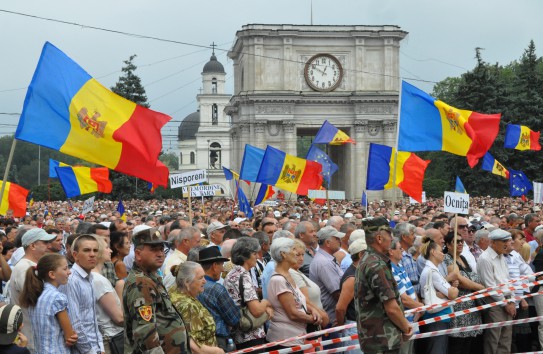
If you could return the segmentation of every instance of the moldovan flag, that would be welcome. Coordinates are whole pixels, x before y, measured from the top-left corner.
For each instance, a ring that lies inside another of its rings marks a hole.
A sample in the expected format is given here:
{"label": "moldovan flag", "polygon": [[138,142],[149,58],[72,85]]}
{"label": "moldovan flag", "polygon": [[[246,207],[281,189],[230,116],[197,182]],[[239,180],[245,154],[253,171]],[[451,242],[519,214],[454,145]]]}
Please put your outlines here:
{"label": "moldovan flag", "polygon": [[[2,197],[0,208],[0,215],[6,215],[7,211],[11,209],[14,217],[22,217],[26,215],[27,200],[28,192],[30,191],[14,183],[6,182],[5,187],[4,193]],[[2,182],[0,179],[0,187]]]}
{"label": "moldovan flag", "polygon": [[483,160],[482,169],[484,170],[503,177],[507,179],[509,179],[509,171],[498,161],[488,152],[484,155]]}
{"label": "moldovan flag", "polygon": [[79,166],[67,166],[63,167],[57,167],[56,169],[58,177],[67,197],[70,198],[89,193],[95,192],[110,193],[112,190],[112,184],[109,178],[109,170],[105,167],[94,168]]}
{"label": "moldovan flag", "polygon": [[402,90],[399,127],[398,150],[403,151],[446,151],[458,155],[467,157],[468,163],[472,169],[489,149],[494,141],[498,133],[501,114],[493,114],[489,115],[465,110],[460,110],[432,97],[414,86],[402,80]]}
{"label": "moldovan flag", "polygon": [[504,143],[504,147],[513,149],[522,150],[534,150],[538,151],[541,150],[541,146],[539,142],[540,136],[540,132],[535,132],[525,126],[510,124],[506,125],[506,130]]}
{"label": "moldovan flag", "polygon": [[[394,159],[395,149],[388,146],[370,143],[368,162],[367,181],[366,190],[377,190],[390,189],[394,187]],[[401,190],[420,203],[422,202],[422,187],[425,171],[430,161],[423,160],[414,154],[409,152],[398,152],[397,156],[396,173],[396,184]]]}
{"label": "moldovan flag", "polygon": [[275,194],[275,192],[272,187],[272,186],[264,184],[261,184],[259,191],[255,200],[254,205],[256,206],[264,202],[269,199],[269,198]]}
{"label": "moldovan flag", "polygon": [[58,178],[58,176],[56,172],[56,168],[58,167],[69,166],[68,164],[54,160],[50,158],[49,161],[49,178]]}
{"label": "moldovan flag", "polygon": [[255,147],[246,143],[239,176],[242,180],[255,182],[257,179],[262,161],[264,157],[265,150]]}
{"label": "moldovan flag", "polygon": [[270,146],[267,146],[256,182],[272,185],[284,190],[301,195],[307,195],[309,189],[319,189],[322,184],[323,178],[321,174],[322,170],[322,165],[317,162],[303,159],[286,153]]}
{"label": "moldovan flag", "polygon": [[163,186],[167,186],[169,172],[167,167],[157,159],[162,147],[161,129],[171,118],[167,115],[144,108],[115,94],[100,84],[71,59],[47,41],[44,46],[35,72],[27,92],[21,117],[14,138],[47,147],[84,160],[107,167],[125,174],[137,177]]}
{"label": "moldovan flag", "polygon": [[317,133],[314,139],[313,144],[324,143],[322,144],[338,145],[342,145],[346,143],[351,143],[355,144],[355,141],[352,139],[345,133],[337,128],[326,120],[321,127]]}

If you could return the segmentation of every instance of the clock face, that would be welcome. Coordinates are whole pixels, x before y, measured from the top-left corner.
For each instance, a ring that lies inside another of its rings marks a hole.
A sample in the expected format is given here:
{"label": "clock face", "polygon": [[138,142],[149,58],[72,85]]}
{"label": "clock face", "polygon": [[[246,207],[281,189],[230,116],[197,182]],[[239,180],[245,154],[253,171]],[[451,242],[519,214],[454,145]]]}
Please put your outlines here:
{"label": "clock face", "polygon": [[313,89],[319,91],[331,91],[338,87],[341,82],[343,74],[343,70],[338,59],[331,55],[327,54],[317,54],[309,59],[305,66],[304,74],[307,84]]}

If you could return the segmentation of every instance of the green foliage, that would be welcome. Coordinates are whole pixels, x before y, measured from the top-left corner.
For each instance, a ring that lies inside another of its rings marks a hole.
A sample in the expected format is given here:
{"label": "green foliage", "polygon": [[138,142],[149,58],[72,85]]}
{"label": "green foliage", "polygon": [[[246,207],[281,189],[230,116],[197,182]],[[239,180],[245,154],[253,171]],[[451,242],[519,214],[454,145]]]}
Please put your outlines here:
{"label": "green foliage", "polygon": [[125,65],[122,69],[124,75],[119,77],[119,79],[115,86],[111,87],[111,90],[117,94],[141,106],[149,108],[150,106],[147,101],[147,98],[145,90],[141,83],[141,79],[134,73],[138,67],[132,61],[137,57],[134,53],[128,60],[124,61]]}
{"label": "green foliage", "polygon": [[174,153],[164,153],[159,156],[159,160],[165,164],[169,169],[170,171],[173,170],[179,170],[179,157]]}
{"label": "green foliage", "polygon": [[428,197],[435,198],[442,198],[445,190],[450,190],[449,184],[446,180],[429,178],[425,178],[423,185],[423,188],[426,193],[427,199]]}
{"label": "green foliage", "polygon": [[[489,152],[507,168],[524,171],[530,180],[537,180],[543,165],[543,154],[535,151],[521,151],[503,148],[505,132],[507,123],[525,125],[536,131],[542,130],[543,126],[541,118],[543,114],[543,63],[541,57],[537,57],[533,40],[519,60],[504,66],[486,63],[482,57],[480,49],[476,48],[476,64],[474,68],[457,78],[448,78],[435,85],[433,96],[455,107],[482,113],[502,113],[499,133]],[[505,196],[509,195],[509,185],[508,180],[481,169],[482,160],[473,170],[468,166],[466,158],[443,152],[434,152],[421,155],[425,158],[433,160],[426,172],[425,190],[430,195],[426,185],[430,188],[438,185],[438,181],[448,181],[446,190],[454,190],[454,176],[460,176],[468,193],[474,196],[480,195]],[[438,194],[442,195],[443,190]]]}

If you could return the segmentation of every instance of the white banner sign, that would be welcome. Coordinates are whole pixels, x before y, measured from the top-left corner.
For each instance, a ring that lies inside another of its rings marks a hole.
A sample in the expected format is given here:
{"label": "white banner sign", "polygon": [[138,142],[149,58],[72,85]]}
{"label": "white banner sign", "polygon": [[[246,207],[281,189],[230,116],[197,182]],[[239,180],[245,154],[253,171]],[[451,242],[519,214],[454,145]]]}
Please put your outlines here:
{"label": "white banner sign", "polygon": [[[191,187],[191,191],[219,191],[221,190],[221,186],[217,184],[213,184],[215,185],[203,185],[193,186]],[[183,187],[182,191],[184,192],[182,193],[187,193],[188,191],[188,187]]]}
{"label": "white banner sign", "polygon": [[[326,199],[326,191],[324,190],[308,190],[308,197],[312,199]],[[345,199],[345,192],[343,191],[337,191],[329,190],[328,193],[328,199],[338,199],[342,200]]]}
{"label": "white banner sign", "polygon": [[[410,197],[409,196],[410,204],[419,204],[419,202],[414,199]],[[426,203],[426,195],[424,190],[422,193],[422,203]]]}
{"label": "white banner sign", "polygon": [[543,183],[533,182],[534,204],[539,204],[543,203]]}
{"label": "white banner sign", "polygon": [[[213,196],[218,194],[221,191],[219,190],[192,190],[191,188],[191,197]],[[183,197],[188,197],[188,189],[187,191],[183,190]]]}
{"label": "white banner sign", "polygon": [[88,213],[93,211],[95,196],[92,197],[84,201],[83,207],[82,210],[82,214],[84,215]]}
{"label": "white banner sign", "polygon": [[196,171],[192,171],[184,173],[169,176],[170,182],[170,188],[172,189],[192,185],[208,181],[207,180],[207,170],[197,170]]}
{"label": "white banner sign", "polygon": [[444,211],[447,212],[462,214],[469,214],[469,194],[458,193],[454,192],[444,192]]}

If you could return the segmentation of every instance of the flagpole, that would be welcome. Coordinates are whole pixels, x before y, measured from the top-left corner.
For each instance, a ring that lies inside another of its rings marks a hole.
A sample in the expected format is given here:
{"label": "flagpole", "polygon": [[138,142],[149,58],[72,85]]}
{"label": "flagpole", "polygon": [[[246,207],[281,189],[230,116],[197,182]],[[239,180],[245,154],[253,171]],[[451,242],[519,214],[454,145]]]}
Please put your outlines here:
{"label": "flagpole", "polygon": [[0,191],[0,206],[1,206],[5,189],[6,184],[12,161],[17,140],[14,137],[6,166],[6,167]]}
{"label": "flagpole", "polygon": [[394,152],[393,177],[393,189],[392,208],[395,209],[396,200],[397,176],[397,166],[398,144],[399,136],[401,117],[401,113],[402,91],[402,80],[400,76],[399,81],[399,98],[398,113],[397,128],[395,146]]}
{"label": "flagpole", "polygon": [[192,227],[192,218],[193,220],[192,207],[191,190],[191,186],[189,185],[187,189],[188,191],[188,200],[189,222]]}

